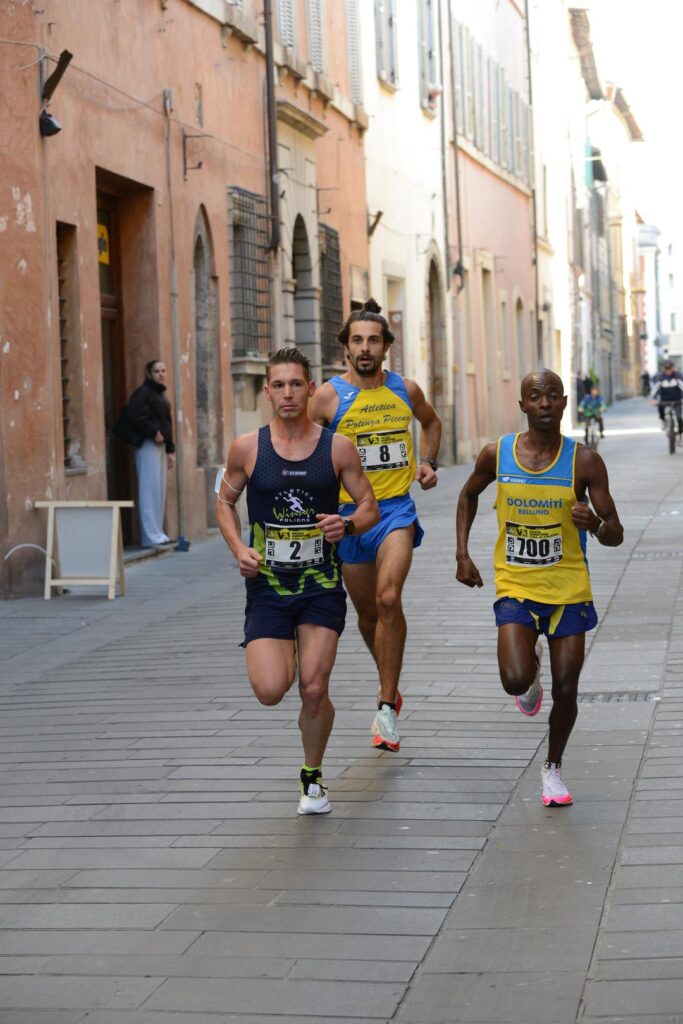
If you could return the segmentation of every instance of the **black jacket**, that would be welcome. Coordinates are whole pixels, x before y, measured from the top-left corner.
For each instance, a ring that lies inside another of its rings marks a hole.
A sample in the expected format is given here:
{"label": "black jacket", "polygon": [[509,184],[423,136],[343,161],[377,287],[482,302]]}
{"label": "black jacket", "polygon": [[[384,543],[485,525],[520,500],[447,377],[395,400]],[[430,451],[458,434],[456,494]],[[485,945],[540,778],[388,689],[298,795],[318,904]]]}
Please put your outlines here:
{"label": "black jacket", "polygon": [[175,447],[173,440],[171,409],[169,401],[165,394],[166,386],[148,378],[142,385],[134,391],[122,415],[126,426],[130,428],[127,440],[136,447],[140,447],[145,439],[153,440],[159,430],[163,434],[166,453],[175,453]]}

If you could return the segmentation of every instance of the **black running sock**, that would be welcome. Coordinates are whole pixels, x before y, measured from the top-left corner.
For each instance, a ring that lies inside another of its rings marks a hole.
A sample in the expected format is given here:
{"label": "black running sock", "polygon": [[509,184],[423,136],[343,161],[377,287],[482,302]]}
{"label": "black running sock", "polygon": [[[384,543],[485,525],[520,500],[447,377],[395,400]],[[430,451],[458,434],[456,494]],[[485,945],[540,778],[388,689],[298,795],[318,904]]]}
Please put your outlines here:
{"label": "black running sock", "polygon": [[396,711],[397,704],[378,698],[378,707],[379,711],[384,705],[394,711]]}

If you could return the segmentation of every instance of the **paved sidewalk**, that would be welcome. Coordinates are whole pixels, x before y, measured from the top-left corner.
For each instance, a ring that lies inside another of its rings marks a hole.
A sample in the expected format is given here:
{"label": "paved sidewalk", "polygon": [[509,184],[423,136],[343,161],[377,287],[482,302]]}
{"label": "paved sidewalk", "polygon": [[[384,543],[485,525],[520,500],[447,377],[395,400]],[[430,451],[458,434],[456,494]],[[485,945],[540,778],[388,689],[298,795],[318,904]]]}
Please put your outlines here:
{"label": "paved sidewalk", "polygon": [[625,545],[611,551],[591,542],[589,551],[600,625],[591,636],[578,723],[564,763],[576,804],[570,809],[544,809],[538,799],[548,711],[526,720],[502,692],[496,670],[490,559],[495,521],[486,492],[472,544],[487,585],[475,594],[453,582],[453,503],[469,467],[444,470],[438,491],[418,497],[428,537],[416,557],[405,600],[410,620],[399,756],[373,751],[369,743],[376,678],[355,626],[350,619],[332,681],[337,714],[326,769],[334,813],[319,820],[295,815],[300,752],[295,695],[276,708],[262,708],[250,694],[239,648],[243,585],[219,539],[127,570],[128,597],[113,602],[91,595],[0,604],[0,1024],[295,1024],[369,1024],[375,1022],[510,1024],[683,1023],[683,451],[670,458],[648,402],[633,399],[609,410],[603,453],[626,531]]}

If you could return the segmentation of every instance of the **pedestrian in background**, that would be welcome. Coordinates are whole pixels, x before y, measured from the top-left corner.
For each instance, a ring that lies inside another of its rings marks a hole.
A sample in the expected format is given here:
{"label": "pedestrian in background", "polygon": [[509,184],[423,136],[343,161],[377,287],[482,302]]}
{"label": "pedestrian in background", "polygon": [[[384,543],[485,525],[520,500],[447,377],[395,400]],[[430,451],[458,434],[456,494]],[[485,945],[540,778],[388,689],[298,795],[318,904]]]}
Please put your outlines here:
{"label": "pedestrian in background", "polygon": [[127,406],[125,415],[129,425],[142,437],[142,442],[134,448],[138,483],[138,508],[140,523],[140,540],[143,548],[171,542],[163,527],[166,495],[167,470],[173,469],[175,460],[170,402],[166,395],[166,367],[164,361],[152,360],[145,364],[145,379],[142,385],[132,394]]}

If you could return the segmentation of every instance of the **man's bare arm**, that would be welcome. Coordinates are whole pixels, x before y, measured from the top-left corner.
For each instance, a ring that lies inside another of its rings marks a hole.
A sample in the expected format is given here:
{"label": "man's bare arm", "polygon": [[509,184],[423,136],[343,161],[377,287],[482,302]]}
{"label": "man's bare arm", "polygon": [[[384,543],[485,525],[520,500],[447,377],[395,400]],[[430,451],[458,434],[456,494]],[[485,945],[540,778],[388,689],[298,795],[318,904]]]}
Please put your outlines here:
{"label": "man's bare arm", "polygon": [[491,443],[484,447],[478,457],[473,471],[460,492],[456,513],[456,560],[457,564],[456,579],[465,585],[471,587],[483,587],[483,582],[479,572],[469,555],[468,544],[470,531],[478,510],[478,496],[496,479],[496,443]]}
{"label": "man's bare arm", "polygon": [[246,467],[256,443],[256,435],[252,434],[237,438],[230,447],[220,485],[216,498],[216,517],[219,528],[238,565],[241,575],[245,577],[256,577],[262,557],[253,549],[244,544],[241,537],[241,526],[235,506],[248,481]]}
{"label": "man's bare arm", "polygon": [[333,419],[338,399],[337,394],[334,388],[329,382],[326,382],[316,389],[308,404],[308,414],[311,420],[322,426],[329,426]]}
{"label": "man's bare arm", "polygon": [[581,501],[572,508],[572,518],[574,525],[593,534],[603,546],[619,546],[623,541],[624,532],[609,487],[608,473],[604,461],[596,452],[582,445],[577,452],[576,468],[577,476],[577,490],[580,496],[586,490],[593,508]]}
{"label": "man's bare arm", "polygon": [[[421,424],[420,449],[420,459],[428,459],[436,462],[441,442],[442,423],[434,408],[427,400],[421,388],[413,380],[405,380],[406,389],[411,402],[414,417]],[[428,462],[420,462],[417,469],[415,478],[424,491],[436,486],[438,481],[436,474]]]}
{"label": "man's bare arm", "polygon": [[345,436],[335,435],[332,448],[334,465],[344,487],[357,507],[351,516],[345,517],[338,515],[317,515],[318,523],[328,541],[335,543],[342,539],[345,533],[344,528],[344,518],[351,519],[355,527],[354,534],[363,532],[378,523],[380,516],[379,509],[370,483],[362,469],[359,455],[354,445]]}

